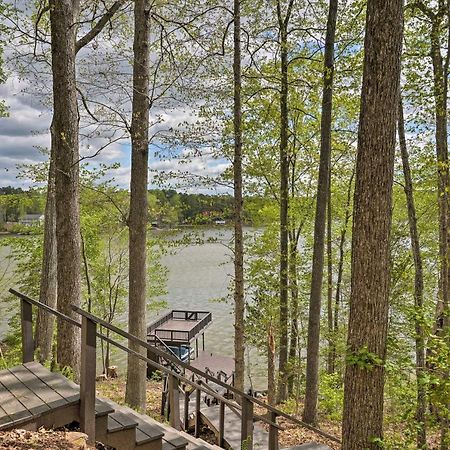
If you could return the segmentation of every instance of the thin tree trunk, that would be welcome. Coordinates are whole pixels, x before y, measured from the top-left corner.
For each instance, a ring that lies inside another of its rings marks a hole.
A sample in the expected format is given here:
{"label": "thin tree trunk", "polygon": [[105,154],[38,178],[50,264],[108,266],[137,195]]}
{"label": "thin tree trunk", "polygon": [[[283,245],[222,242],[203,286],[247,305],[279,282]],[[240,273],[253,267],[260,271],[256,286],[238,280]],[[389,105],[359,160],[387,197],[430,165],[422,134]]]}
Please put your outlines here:
{"label": "thin tree trunk", "polygon": [[317,194],[314,234],[311,287],[309,309],[307,351],[305,405],[303,415],[303,420],[310,424],[317,424],[317,407],[319,376],[319,359],[320,325],[324,254],[325,226],[331,154],[332,97],[333,91],[334,61],[334,46],[338,4],[338,0],[330,0],[329,7],[325,45],[322,104],[320,161]]}
{"label": "thin tree trunk", "polygon": [[267,372],[268,378],[268,404],[274,406],[276,402],[276,390],[275,369],[276,347],[276,342],[272,323],[269,323],[268,328],[267,350],[268,368]]}
{"label": "thin tree trunk", "polygon": [[[449,197],[450,180],[448,152],[448,142],[447,115],[448,103],[447,99],[448,89],[448,57],[444,64],[441,52],[441,42],[440,38],[441,22],[445,17],[439,14],[432,23],[431,38],[431,54],[433,66],[435,111],[435,119],[436,125],[435,132],[437,165],[438,169],[438,196],[439,218],[439,244],[440,266],[440,282],[439,297],[436,310],[436,320],[435,333],[440,334],[449,328],[449,317],[448,317],[450,294],[449,278],[450,274],[449,261],[450,252]],[[441,450],[448,450],[448,434],[449,420],[445,417],[441,417]],[[448,372],[443,376],[448,379]],[[447,412],[444,411],[443,416],[447,416]]]}
{"label": "thin tree trunk", "polygon": [[[55,183],[57,258],[57,283],[58,287],[57,304],[59,311],[78,320],[71,306],[80,306],[81,292],[80,261],[81,252],[79,210],[79,123],[76,88],[76,72],[75,68],[77,23],[79,12],[79,0],[64,0],[60,1],[50,0],[51,41],[53,84],[53,126],[55,157]],[[80,347],[80,333],[78,328],[64,321],[59,318],[57,337],[57,359],[60,367],[70,367],[73,371],[75,379],[79,379]]]}
{"label": "thin tree trunk", "polygon": [[426,387],[423,381],[426,360],[425,356],[425,332],[423,326],[423,295],[424,287],[422,258],[420,249],[419,238],[411,172],[409,162],[409,157],[406,143],[404,117],[402,101],[400,96],[399,103],[398,128],[399,141],[405,184],[404,188],[407,204],[410,238],[415,270],[414,294],[415,312],[415,337],[417,392],[416,421],[417,421],[417,447],[421,449],[426,448],[426,410],[427,402]]}
{"label": "thin tree trunk", "polygon": [[327,311],[328,333],[328,341],[329,345],[327,363],[327,371],[330,375],[335,372],[335,368],[334,364],[335,360],[334,356],[336,352],[335,337],[333,331],[334,330],[333,323],[333,282],[332,259],[332,223],[331,200],[331,171],[330,169],[329,179],[327,206]]}
{"label": "thin tree trunk", "polygon": [[82,233],[81,234],[81,240],[82,258],[84,271],[86,282],[88,301],[88,312],[92,312],[92,288],[88,262],[85,245],[84,239]]}
{"label": "thin tree trunk", "polygon": [[[355,173],[355,169],[353,169],[349,182],[347,193],[346,205],[344,223],[341,232],[339,246],[339,260],[338,265],[336,287],[333,320],[333,331],[334,339],[337,339],[339,328],[340,304],[342,283],[345,253],[345,245],[348,226],[351,216],[351,197],[353,180]],[[333,360],[333,367],[336,368],[336,348],[334,347],[332,356]]]}
{"label": "thin tree trunk", "polygon": [[[43,257],[39,301],[53,308],[56,308],[57,298],[57,267],[56,222],[55,197],[55,187],[54,138],[53,127],[51,127],[52,142],[51,149],[46,200],[44,230]],[[45,312],[39,308],[37,314],[35,336],[35,346],[39,353],[39,362],[43,363],[51,358],[52,354],[52,349],[54,326],[54,316]]]}
{"label": "thin tree trunk", "polygon": [[235,339],[234,341],[235,363],[235,387],[243,391],[244,385],[245,361],[244,356],[245,344],[244,331],[244,325],[245,305],[244,300],[243,235],[242,212],[243,205],[242,166],[242,121],[241,98],[241,45],[240,36],[241,32],[240,15],[240,0],[234,0],[234,61],[233,65],[234,81],[234,161],[233,165],[234,173],[234,278]]}
{"label": "thin tree trunk", "polygon": [[279,157],[280,161],[280,264],[279,271],[280,293],[280,334],[279,357],[279,373],[277,395],[277,403],[287,400],[287,383],[288,343],[288,242],[288,215],[289,193],[288,189],[289,171],[288,148],[288,77],[287,20],[282,18],[280,0],[277,5],[280,38],[281,68],[280,122],[280,153]]}
{"label": "thin tree trunk", "polygon": [[[147,291],[146,287],[147,267],[146,263],[147,231],[147,195],[148,173],[149,117],[149,70],[150,0],[136,0],[134,14],[134,46],[132,117],[131,130],[132,156],[130,193],[129,233],[129,300],[128,329],[131,334],[145,340],[146,336],[146,301]],[[146,363],[132,355],[128,355],[127,381],[126,388],[126,403],[133,407],[145,410],[146,398]],[[145,355],[145,350],[129,340],[129,348]]]}
{"label": "thin tree trunk", "polygon": [[367,5],[364,68],[359,126],[352,245],[352,274],[347,349],[347,363],[345,377],[342,450],[379,449],[383,436],[383,398],[389,303],[390,254],[390,233],[392,214],[392,191],[400,76],[403,29],[403,0],[368,0]]}
{"label": "thin tree trunk", "polygon": [[297,267],[298,253],[297,247],[298,243],[297,234],[295,230],[291,230],[289,234],[289,281],[291,296],[291,309],[290,313],[291,319],[290,340],[289,349],[289,365],[288,388],[288,394],[289,396],[293,394],[294,382],[298,375],[295,370],[297,357],[298,337],[298,325],[299,303],[299,296]]}

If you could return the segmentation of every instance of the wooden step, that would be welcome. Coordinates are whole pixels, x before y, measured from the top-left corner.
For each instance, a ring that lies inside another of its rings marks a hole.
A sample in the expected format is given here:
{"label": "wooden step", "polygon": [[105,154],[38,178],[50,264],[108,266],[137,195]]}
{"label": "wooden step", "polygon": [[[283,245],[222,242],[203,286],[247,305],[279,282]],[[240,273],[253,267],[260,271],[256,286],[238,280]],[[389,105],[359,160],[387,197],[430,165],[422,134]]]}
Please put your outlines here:
{"label": "wooden step", "polygon": [[116,414],[128,417],[128,419],[136,424],[135,433],[135,438],[134,443],[136,448],[140,450],[161,450],[162,446],[162,438],[164,434],[163,430],[159,426],[147,422],[139,415],[131,409],[117,404],[107,399],[102,399],[100,400],[116,411],[111,416],[117,420]]}
{"label": "wooden step", "polygon": [[134,450],[136,442],[136,431],[137,423],[125,414],[116,411],[113,413],[108,415],[106,440],[106,444],[119,450]]}

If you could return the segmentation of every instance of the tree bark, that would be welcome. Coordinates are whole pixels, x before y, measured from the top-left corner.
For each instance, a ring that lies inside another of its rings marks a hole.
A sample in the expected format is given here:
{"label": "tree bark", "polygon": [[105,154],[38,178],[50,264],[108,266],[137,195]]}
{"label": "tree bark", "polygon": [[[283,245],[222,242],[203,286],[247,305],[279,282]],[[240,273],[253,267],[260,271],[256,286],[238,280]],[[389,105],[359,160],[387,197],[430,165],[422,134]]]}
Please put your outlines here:
{"label": "tree bark", "polygon": [[289,281],[291,297],[291,311],[290,309],[291,322],[289,352],[289,365],[288,388],[288,396],[293,394],[295,378],[299,375],[294,369],[295,369],[297,359],[298,337],[299,294],[297,269],[298,251],[297,249],[299,232],[294,229],[289,234]]}
{"label": "tree bark", "polygon": [[280,38],[281,70],[280,120],[280,150],[279,154],[280,166],[280,265],[279,269],[280,295],[280,334],[279,357],[279,368],[277,396],[277,403],[284,402],[287,398],[287,374],[288,352],[288,240],[288,210],[289,198],[288,186],[289,174],[288,141],[288,54],[287,43],[288,35],[287,30],[288,20],[282,18],[280,0],[277,5]]}
{"label": "tree bark", "polygon": [[[448,73],[449,55],[444,63],[441,51],[441,45],[440,32],[443,20],[449,20],[448,6],[439,10],[432,21],[431,40],[431,55],[433,67],[435,111],[435,121],[436,125],[435,132],[437,165],[438,169],[438,192],[439,226],[440,286],[436,312],[435,334],[439,335],[448,330],[449,322],[449,304],[450,298],[449,285],[450,269],[449,264],[450,248],[449,197],[450,179],[448,149],[448,99]],[[441,418],[441,450],[447,450],[449,442],[448,432],[449,424],[448,413],[444,411]],[[443,376],[446,380],[449,376],[447,371]]]}
{"label": "tree bark", "polygon": [[267,373],[268,379],[268,404],[274,407],[276,400],[276,383],[275,374],[276,346],[276,342],[274,334],[274,328],[272,323],[268,323],[268,330],[267,349],[268,369]]}
{"label": "tree bark", "polygon": [[[146,341],[146,277],[147,215],[148,156],[149,134],[149,70],[150,0],[136,0],[134,14],[134,46],[132,115],[131,132],[132,154],[130,193],[129,234],[129,292],[128,329],[131,334]],[[126,394],[126,403],[133,407],[145,410],[146,398],[146,363],[135,356],[128,355]],[[146,356],[146,351],[134,342],[129,341],[129,348]]]}
{"label": "tree bark", "polygon": [[233,164],[234,176],[234,269],[235,337],[234,343],[235,359],[235,387],[243,391],[244,385],[245,361],[244,356],[245,347],[244,328],[245,303],[244,301],[243,234],[242,211],[243,206],[242,165],[242,118],[241,95],[241,45],[240,36],[241,32],[240,13],[240,0],[234,0],[234,61],[233,65],[234,83],[234,160]]}
{"label": "tree bark", "polygon": [[364,67],[358,140],[352,247],[352,268],[347,360],[345,377],[342,450],[379,449],[383,436],[383,412],[384,368],[388,323],[390,263],[390,233],[392,214],[392,191],[399,91],[400,67],[403,30],[403,0],[369,0],[367,6]]}
{"label": "tree bark", "polygon": [[320,160],[318,182],[314,234],[311,289],[310,294],[308,325],[305,405],[302,419],[309,424],[317,424],[317,407],[319,376],[319,359],[320,325],[324,254],[324,246],[326,222],[326,214],[331,154],[332,97],[333,93],[334,59],[334,46],[338,4],[338,0],[330,0],[329,7],[325,45],[322,104]]}
{"label": "tree bark", "polygon": [[[71,308],[72,304],[79,307],[81,295],[80,255],[79,186],[79,123],[76,88],[76,72],[75,68],[77,23],[79,12],[79,0],[50,0],[51,43],[53,83],[53,126],[55,157],[56,219],[58,307],[59,311],[78,320]],[[80,333],[78,328],[64,321],[59,318],[57,337],[57,359],[60,367],[70,367],[73,371],[75,379],[79,378],[80,347]]]}
{"label": "tree bark", "polygon": [[335,369],[335,356],[336,350],[333,321],[333,273],[332,250],[332,221],[331,198],[331,171],[330,169],[328,188],[327,211],[327,313],[328,335],[328,344],[327,367],[328,374],[334,373]]}
{"label": "tree bark", "polygon": [[[53,308],[56,308],[57,298],[57,256],[56,233],[56,216],[55,193],[55,174],[54,151],[55,153],[53,125],[51,131],[52,140],[50,158],[45,211],[44,228],[43,257],[40,287],[39,301]],[[43,363],[51,358],[54,326],[54,316],[38,308],[36,323],[35,338],[35,347],[39,353],[39,362]]]}
{"label": "tree bark", "polygon": [[426,411],[427,403],[426,386],[423,380],[426,362],[425,345],[425,331],[423,327],[423,295],[424,287],[422,259],[419,240],[419,236],[414,198],[412,179],[406,142],[404,118],[402,99],[399,97],[398,129],[399,143],[401,154],[403,171],[405,182],[404,188],[407,204],[408,214],[409,230],[415,271],[414,292],[415,320],[415,341],[416,363],[417,393],[416,419],[417,425],[417,447],[421,449],[426,448]]}

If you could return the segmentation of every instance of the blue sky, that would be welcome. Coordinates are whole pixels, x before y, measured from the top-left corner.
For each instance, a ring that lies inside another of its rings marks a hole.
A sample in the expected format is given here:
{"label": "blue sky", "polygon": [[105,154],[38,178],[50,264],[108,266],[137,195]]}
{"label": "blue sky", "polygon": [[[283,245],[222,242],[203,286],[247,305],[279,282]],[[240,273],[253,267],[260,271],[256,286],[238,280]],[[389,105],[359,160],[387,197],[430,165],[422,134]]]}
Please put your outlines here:
{"label": "blue sky", "polygon": [[[8,185],[25,188],[30,185],[30,181],[17,178],[20,164],[31,164],[44,161],[46,157],[38,148],[48,148],[50,144],[49,129],[52,111],[43,105],[41,100],[32,95],[26,81],[20,81],[12,75],[5,84],[0,86],[0,97],[5,100],[9,108],[9,117],[0,119],[0,186]],[[156,147],[150,147],[150,170],[176,171],[180,170],[203,176],[215,176],[222,172],[229,164],[225,159],[213,159],[209,156],[195,155],[187,163],[180,165],[177,158],[163,159],[155,158]],[[90,164],[102,163],[108,165],[118,162],[121,167],[114,171],[114,176],[120,188],[127,188],[129,184],[130,168],[130,143],[126,139],[111,145],[100,153],[95,159],[89,159]],[[106,142],[102,137],[89,140],[90,149],[83,144],[80,149],[82,156],[91,155]],[[186,111],[174,112],[165,118],[166,122],[174,124],[186,119]],[[189,184],[185,189],[190,192],[204,190]],[[173,154],[179,155],[188,151],[179,147]],[[150,181],[149,187],[155,187],[154,183]]]}

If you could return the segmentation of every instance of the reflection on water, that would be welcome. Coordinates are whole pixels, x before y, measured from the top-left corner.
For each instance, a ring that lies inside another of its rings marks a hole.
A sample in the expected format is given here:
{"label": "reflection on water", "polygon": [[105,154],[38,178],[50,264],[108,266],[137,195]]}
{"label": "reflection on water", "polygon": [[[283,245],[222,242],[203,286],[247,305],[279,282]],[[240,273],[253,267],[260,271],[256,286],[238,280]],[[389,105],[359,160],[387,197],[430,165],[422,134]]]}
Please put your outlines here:
{"label": "reflection on water", "polygon": [[[231,229],[209,229],[201,232],[206,243],[201,244],[184,245],[174,250],[174,253],[163,256],[163,262],[168,269],[168,294],[166,298],[169,309],[183,309],[204,310],[212,312],[213,321],[205,334],[206,350],[227,356],[233,356],[233,310],[231,301],[217,301],[217,299],[227,297],[233,271],[233,266],[231,258],[232,233]],[[264,362],[254,351],[250,351],[246,357],[251,366],[250,370],[251,380],[255,389],[266,389]],[[112,364],[118,365],[121,372],[125,369],[126,357],[124,351],[113,351]],[[6,323],[0,318],[0,337],[6,330]],[[151,313],[148,318],[148,322],[153,321],[159,314]],[[245,380],[250,386],[250,377]],[[208,242],[209,238],[215,241]],[[176,238],[182,237],[180,233]]]}

